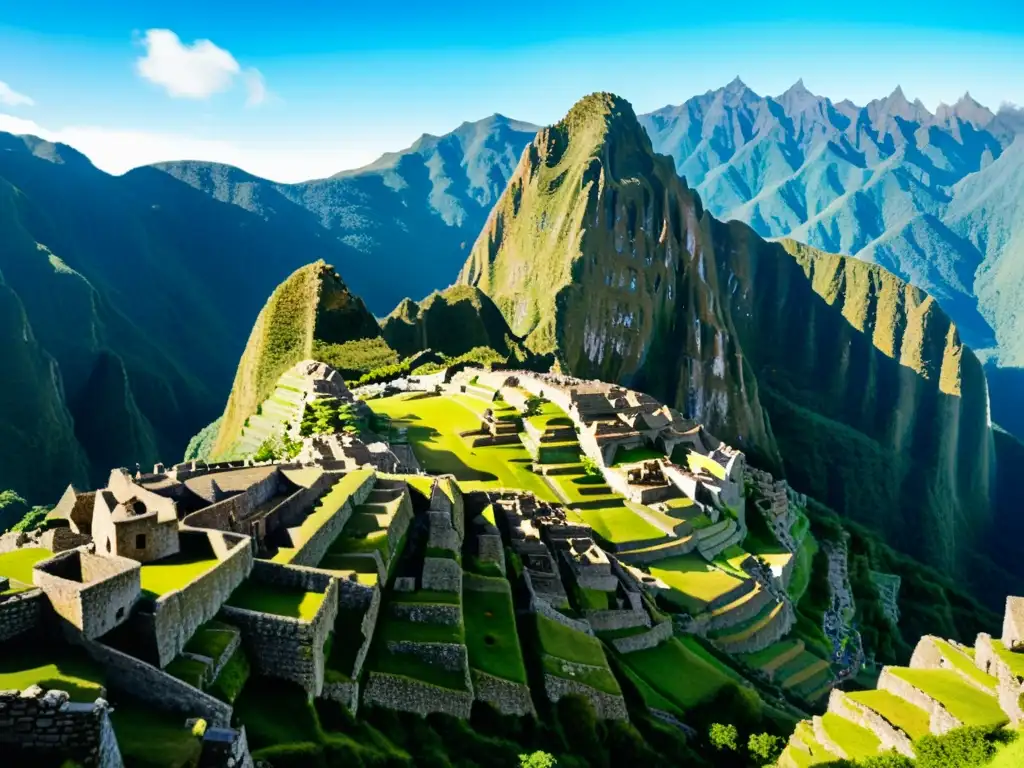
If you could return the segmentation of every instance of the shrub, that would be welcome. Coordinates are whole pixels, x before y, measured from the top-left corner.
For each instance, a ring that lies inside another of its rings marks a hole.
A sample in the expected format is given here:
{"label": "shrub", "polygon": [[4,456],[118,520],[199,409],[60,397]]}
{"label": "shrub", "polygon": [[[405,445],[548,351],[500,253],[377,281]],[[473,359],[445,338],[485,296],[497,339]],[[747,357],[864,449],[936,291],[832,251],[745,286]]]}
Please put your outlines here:
{"label": "shrub", "polygon": [[768,733],[761,733],[759,734],[753,734],[749,737],[747,745],[747,750],[751,757],[761,764],[765,764],[772,763],[777,760],[782,750],[781,738]]}
{"label": "shrub", "polygon": [[342,432],[358,431],[359,421],[351,405],[340,401],[336,398],[326,397],[307,403],[300,426],[300,433],[303,437],[318,434],[331,434]]}
{"label": "shrub", "polygon": [[523,754],[519,755],[521,768],[554,768],[558,763],[551,754],[541,751],[536,751],[531,754]]}
{"label": "shrub", "polygon": [[915,743],[915,750],[917,754],[916,767],[921,768],[973,768],[984,765],[995,755],[997,743],[1007,738],[1001,727],[987,726],[972,726],[955,729],[940,736],[926,735]]}
{"label": "shrub", "polygon": [[603,474],[600,467],[597,462],[588,456],[583,455],[581,459],[581,463],[587,476],[602,478]]}
{"label": "shrub", "polygon": [[716,750],[723,751],[730,751],[735,752],[738,748],[738,732],[736,726],[731,724],[713,723],[709,729],[709,742]]}
{"label": "shrub", "polygon": [[527,398],[525,405],[525,416],[529,417],[538,415],[544,403],[546,402],[544,398],[533,396]]}

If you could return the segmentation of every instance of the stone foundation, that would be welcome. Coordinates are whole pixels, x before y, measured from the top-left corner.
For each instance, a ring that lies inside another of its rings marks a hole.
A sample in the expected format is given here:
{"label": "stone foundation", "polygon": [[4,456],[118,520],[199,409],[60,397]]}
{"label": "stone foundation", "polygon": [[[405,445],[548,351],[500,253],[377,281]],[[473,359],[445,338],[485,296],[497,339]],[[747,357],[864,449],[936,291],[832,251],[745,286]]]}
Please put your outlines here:
{"label": "stone foundation", "polygon": [[568,695],[580,695],[589,700],[593,707],[597,716],[602,719],[611,719],[624,720],[628,719],[627,709],[623,697],[605,693],[577,681],[567,679],[548,674],[544,674],[545,691],[549,699],[553,703]]}
{"label": "stone foundation", "polygon": [[439,604],[391,602],[388,609],[392,617],[417,623],[437,624],[449,626],[454,626],[459,624],[461,620],[461,610],[457,604]]}
{"label": "stone foundation", "polygon": [[462,583],[462,569],[457,561],[447,558],[425,557],[423,567],[421,584],[424,589],[448,592],[461,593]]}
{"label": "stone foundation", "polygon": [[43,607],[47,603],[41,590],[35,589],[9,596],[0,603],[0,643],[36,628],[41,620]]}
{"label": "stone foundation", "polygon": [[353,716],[357,715],[359,702],[359,683],[355,681],[327,681],[324,685],[319,697],[341,703]]}
{"label": "stone foundation", "polygon": [[470,718],[474,696],[471,691],[457,691],[427,684],[405,677],[370,671],[363,694],[363,703],[401,711],[411,712],[425,716],[431,713],[438,712],[464,719]]}
{"label": "stone foundation", "polygon": [[519,716],[526,715],[536,716],[536,712],[533,703],[530,690],[527,685],[516,683],[481,672],[477,670],[472,670],[471,674],[476,700],[488,703],[502,714]]}
{"label": "stone foundation", "polygon": [[71,703],[67,693],[59,690],[44,691],[37,685],[22,691],[0,691],[0,751],[5,756],[0,762],[6,764],[7,758],[17,765],[20,752],[33,765],[46,764],[53,760],[58,764],[62,758],[78,761],[86,766],[101,768],[121,768],[123,762],[109,717],[110,707],[102,697],[92,703]]}
{"label": "stone foundation", "polygon": [[644,633],[630,636],[612,639],[612,644],[619,653],[629,653],[655,647],[671,638],[673,634],[673,626],[671,621],[663,621]]}

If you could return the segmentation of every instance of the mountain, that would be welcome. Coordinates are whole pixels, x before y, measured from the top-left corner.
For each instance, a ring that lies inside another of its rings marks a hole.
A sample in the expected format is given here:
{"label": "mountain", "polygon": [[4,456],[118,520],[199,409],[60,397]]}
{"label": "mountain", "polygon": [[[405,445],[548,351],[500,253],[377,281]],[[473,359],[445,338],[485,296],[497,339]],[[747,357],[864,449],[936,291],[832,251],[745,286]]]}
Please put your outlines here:
{"label": "mountain", "polygon": [[[765,467],[783,468],[792,483],[847,516],[868,524],[930,562],[954,572],[964,571],[975,543],[991,527],[989,500],[993,452],[983,368],[934,299],[878,266],[796,244],[766,242],[742,222],[721,223],[704,210],[700,197],[685,185],[670,158],[658,156],[628,102],[609,94],[595,94],[580,101],[561,122],[541,132],[527,150],[466,263],[459,280],[488,294],[533,352],[554,354],[560,369],[575,376],[623,382],[674,405]],[[744,94],[733,93],[727,102],[736,122],[743,123]]]}
{"label": "mountain", "polygon": [[443,137],[424,135],[406,150],[386,154],[368,166],[323,179],[296,184],[280,184],[256,177],[234,168],[213,163],[187,162],[162,163],[154,167],[214,197],[294,230],[353,248],[363,257],[344,266],[345,277],[376,315],[385,315],[406,296],[422,296],[448,283],[466,258],[468,245],[477,237],[490,209],[501,194],[524,148],[535,136],[538,127],[495,114],[483,120],[465,123]]}
{"label": "mountain", "polygon": [[428,349],[452,357],[457,357],[476,347],[488,347],[507,357],[518,345],[504,317],[488,296],[475,287],[457,285],[433,293],[421,302],[404,299],[382,323],[382,332],[389,345],[403,357]]}
{"label": "mountain", "polygon": [[32,503],[52,502],[69,481],[85,486],[106,477],[111,466],[146,466],[180,457],[189,438],[220,411],[253,318],[272,288],[293,270],[317,254],[341,264],[355,263],[362,257],[347,246],[219,202],[160,171],[145,167],[117,177],[102,173],[74,149],[29,137],[0,134],[0,333],[5,352],[0,374],[0,488],[13,488]]}
{"label": "mountain", "polygon": [[1004,106],[996,115],[967,94],[953,105],[940,105],[933,115],[918,101],[910,102],[901,88],[862,107],[814,95],[800,81],[778,97],[761,97],[737,79],[725,87],[640,117],[656,151],[673,157],[677,171],[697,190],[709,211],[719,219],[745,221],[762,237],[789,237],[829,251],[852,255],[885,268],[936,297],[956,323],[966,342],[980,353],[993,380],[1006,383],[992,388],[992,417],[1020,435],[1024,434],[1024,354],[1016,305],[1020,300],[1020,259],[1013,259],[1024,224],[1019,201],[1024,147],[1024,111]]}
{"label": "mountain", "polygon": [[321,357],[319,345],[337,345],[380,337],[380,328],[361,299],[350,292],[333,267],[319,261],[298,269],[276,288],[257,317],[238,365],[234,381],[212,450],[213,457],[226,454],[237,440],[249,418],[257,413],[257,408],[274,390],[281,375],[301,360]]}

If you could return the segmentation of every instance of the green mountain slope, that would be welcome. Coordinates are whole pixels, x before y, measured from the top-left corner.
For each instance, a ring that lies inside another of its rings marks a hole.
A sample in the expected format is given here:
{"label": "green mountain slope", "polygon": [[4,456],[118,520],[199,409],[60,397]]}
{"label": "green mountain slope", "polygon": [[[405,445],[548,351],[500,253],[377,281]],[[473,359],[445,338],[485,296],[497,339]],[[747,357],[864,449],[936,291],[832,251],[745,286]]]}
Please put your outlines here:
{"label": "green mountain slope", "polygon": [[[15,377],[39,378],[40,391],[57,389],[74,426],[61,437],[52,436],[50,449],[77,456],[62,467],[41,460],[33,472],[15,472],[13,461],[28,461],[33,443],[27,434],[0,447],[0,487],[13,487],[33,503],[52,502],[68,481],[85,471],[95,484],[107,476],[112,465],[146,466],[180,457],[190,437],[220,412],[253,318],[274,286],[294,269],[321,254],[341,263],[355,260],[351,249],[216,201],[154,168],[143,168],[115,178],[96,169],[79,152],[37,139],[0,134],[0,268],[7,289],[16,296],[41,353],[53,358],[56,374],[47,365],[26,368],[0,367],[0,390],[13,391]],[[23,332],[18,323],[0,330],[11,338]],[[22,418],[8,409],[0,412],[0,423]]]}
{"label": "green mountain slope", "polygon": [[272,393],[281,374],[300,361],[317,357],[317,344],[341,344],[361,339],[373,339],[380,336],[380,328],[360,298],[350,293],[333,267],[320,261],[298,269],[276,288],[258,316],[238,365],[234,382],[212,451],[213,456],[225,454],[237,439],[246,420],[256,412],[258,405]]}
{"label": "green mountain slope", "polygon": [[506,357],[517,344],[504,317],[488,296],[473,286],[453,286],[443,291],[435,292],[419,303],[405,298],[382,323],[382,332],[389,345],[403,357],[428,348],[453,358],[477,347],[490,347]]}
{"label": "green mountain slope", "polygon": [[626,382],[676,406],[765,465],[784,466],[795,486],[820,497],[843,514],[873,525],[930,562],[956,570],[989,520],[989,479],[993,459],[982,368],[934,300],[879,267],[797,246],[767,243],[743,223],[722,224],[704,212],[699,198],[680,180],[670,159],[656,155],[628,103],[608,94],[595,94],[579,102],[562,122],[541,132],[527,151],[463,269],[461,281],[486,291],[534,352],[553,352],[562,368],[574,375]]}
{"label": "green mountain slope", "polygon": [[[385,154],[372,164],[327,178],[296,184],[281,184],[253,176],[230,166],[197,162],[173,162],[154,166],[209,195],[298,232],[310,233],[325,242],[341,243],[358,251],[362,257],[343,264],[346,280],[366,301],[372,312],[382,316],[407,296],[422,296],[450,282],[515,167],[523,148],[535,135],[538,127],[497,115],[464,124],[444,136],[424,135],[404,151]],[[387,280],[381,279],[380,264],[387,259]]]}

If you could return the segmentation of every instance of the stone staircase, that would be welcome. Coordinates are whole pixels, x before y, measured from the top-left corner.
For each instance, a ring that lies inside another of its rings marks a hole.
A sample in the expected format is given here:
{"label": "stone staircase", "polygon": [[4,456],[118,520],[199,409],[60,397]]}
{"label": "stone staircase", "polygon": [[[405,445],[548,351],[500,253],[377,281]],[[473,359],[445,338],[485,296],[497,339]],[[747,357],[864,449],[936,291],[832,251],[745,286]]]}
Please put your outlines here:
{"label": "stone staircase", "polygon": [[1008,722],[1019,723],[1024,715],[1019,705],[1024,686],[1024,652],[1009,650],[1020,647],[1016,632],[1007,619],[1002,640],[996,640],[985,634],[979,635],[974,649],[930,636],[921,637],[908,667],[885,667],[879,677],[877,689],[857,692],[831,691],[826,714],[801,723],[791,737],[778,763],[781,768],[803,768],[840,759],[861,759],[893,749],[909,757],[914,757],[914,741],[927,734],[939,735],[963,726],[993,726]]}
{"label": "stone staircase", "polygon": [[[247,423],[233,449],[233,454],[239,456],[247,456],[255,452],[271,434],[281,434],[286,424],[298,425],[301,421],[304,410],[303,390],[304,378],[289,370],[279,378],[275,390],[261,405],[258,413],[250,416]],[[293,435],[298,438],[297,428]]]}

